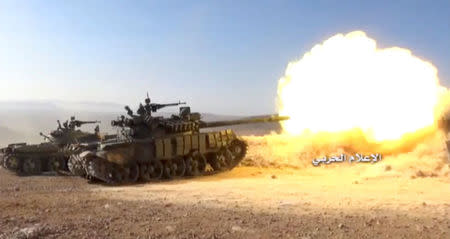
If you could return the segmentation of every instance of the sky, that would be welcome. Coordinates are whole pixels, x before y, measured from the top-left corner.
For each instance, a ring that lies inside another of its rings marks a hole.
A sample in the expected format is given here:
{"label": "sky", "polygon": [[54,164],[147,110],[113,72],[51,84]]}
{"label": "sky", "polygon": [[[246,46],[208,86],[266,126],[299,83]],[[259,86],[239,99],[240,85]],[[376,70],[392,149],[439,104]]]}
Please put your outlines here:
{"label": "sky", "polygon": [[194,111],[241,115],[276,113],[277,80],[283,75],[288,62],[299,59],[315,45],[336,34],[359,30],[365,31],[369,37],[376,39],[380,47],[398,46],[410,49],[414,55],[432,62],[439,69],[439,77],[442,85],[450,87],[450,0],[422,1],[411,0],[387,1],[283,1],[230,1],[162,1],[75,0],[57,1],[17,0],[0,0],[0,101],[54,100],[108,102],[136,105],[149,93],[154,102],[167,102],[186,101]]}

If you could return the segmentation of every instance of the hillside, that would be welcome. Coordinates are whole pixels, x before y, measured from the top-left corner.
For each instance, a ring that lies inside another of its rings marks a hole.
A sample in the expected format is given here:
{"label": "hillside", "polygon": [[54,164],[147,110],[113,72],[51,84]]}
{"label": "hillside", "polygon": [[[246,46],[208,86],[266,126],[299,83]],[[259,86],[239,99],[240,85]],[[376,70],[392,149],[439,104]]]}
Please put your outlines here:
{"label": "hillside", "polygon": [[[17,142],[37,143],[42,141],[42,137],[39,136],[39,132],[48,133],[57,127],[57,120],[63,122],[73,116],[80,120],[89,121],[96,120],[101,121],[100,126],[101,131],[109,134],[116,133],[118,130],[111,126],[110,122],[125,113],[121,105],[110,103],[84,102],[82,103],[46,102],[0,102],[0,148],[10,143]],[[272,131],[279,131],[281,126],[277,123],[255,124],[241,125],[226,127],[235,130],[238,134],[245,135],[259,135],[268,134]],[[225,120],[230,120],[239,118],[241,116],[221,115],[206,113],[202,113],[202,119],[206,121]],[[154,115],[168,117],[173,114],[177,114],[175,108],[171,108],[172,112],[162,112]],[[82,129],[86,131],[93,131],[96,124],[91,125],[85,125]],[[214,129],[206,129],[211,130],[224,129],[225,127]]]}

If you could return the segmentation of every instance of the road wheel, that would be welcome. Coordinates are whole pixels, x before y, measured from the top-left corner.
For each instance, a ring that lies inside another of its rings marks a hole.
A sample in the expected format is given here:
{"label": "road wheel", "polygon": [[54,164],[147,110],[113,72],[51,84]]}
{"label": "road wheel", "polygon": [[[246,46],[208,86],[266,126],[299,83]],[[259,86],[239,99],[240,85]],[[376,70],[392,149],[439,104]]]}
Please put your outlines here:
{"label": "road wheel", "polygon": [[139,177],[141,181],[146,182],[150,181],[151,178],[150,175],[148,168],[148,165],[144,163],[145,164],[141,164],[139,167],[140,170]]}
{"label": "road wheel", "polygon": [[24,159],[22,167],[22,170],[25,175],[36,175],[41,173],[41,163],[39,159],[37,159],[29,157]]}
{"label": "road wheel", "polygon": [[65,161],[63,157],[59,157],[55,156],[56,157],[51,157],[48,161],[48,167],[47,165],[49,171],[55,172],[60,175],[61,175],[65,174],[63,172],[65,169],[64,161],[65,163]]}
{"label": "road wheel", "polygon": [[150,174],[151,178],[151,179],[158,180],[162,178],[164,171],[164,167],[160,160],[151,160],[149,164],[148,165],[148,170]]}
{"label": "road wheel", "polygon": [[203,157],[197,152],[193,152],[192,154],[188,156],[185,160],[186,168],[186,175],[191,176],[197,176],[201,175],[205,172],[206,168],[206,159]]}
{"label": "road wheel", "polygon": [[207,162],[205,157],[199,153],[198,152],[196,159],[198,162],[198,170],[200,175],[203,175],[204,174],[206,170]]}
{"label": "road wheel", "polygon": [[139,166],[136,164],[134,164],[130,166],[129,169],[128,179],[130,183],[135,183],[139,177],[139,171],[140,173]]}
{"label": "road wheel", "polygon": [[182,158],[178,158],[173,161],[173,162],[176,165],[175,176],[179,177],[183,177],[185,175],[186,169],[186,163]]}
{"label": "road wheel", "polygon": [[185,160],[186,170],[186,175],[191,176],[198,176],[199,174],[198,165],[198,161],[194,159],[193,158],[192,156],[188,156]]}
{"label": "road wheel", "polygon": [[20,167],[20,162],[19,158],[18,158],[14,156],[5,156],[4,161],[4,167],[7,169],[11,170],[18,171]]}
{"label": "road wheel", "polygon": [[209,158],[209,162],[214,171],[221,171],[227,168],[228,166],[224,150],[221,150]]}
{"label": "road wheel", "polygon": [[110,174],[109,175],[110,179],[108,183],[113,184],[119,184],[124,182],[126,178],[125,178],[123,174],[123,170],[117,166],[113,165],[108,169],[110,170]]}
{"label": "road wheel", "polygon": [[230,168],[232,168],[238,165],[242,160],[245,156],[247,151],[247,145],[244,141],[240,140],[234,140],[230,145],[228,149],[229,149],[229,152],[231,152],[232,156]]}
{"label": "road wheel", "polygon": [[173,179],[174,176],[176,176],[177,165],[171,160],[167,160],[163,163],[164,167],[164,177],[167,179]]}

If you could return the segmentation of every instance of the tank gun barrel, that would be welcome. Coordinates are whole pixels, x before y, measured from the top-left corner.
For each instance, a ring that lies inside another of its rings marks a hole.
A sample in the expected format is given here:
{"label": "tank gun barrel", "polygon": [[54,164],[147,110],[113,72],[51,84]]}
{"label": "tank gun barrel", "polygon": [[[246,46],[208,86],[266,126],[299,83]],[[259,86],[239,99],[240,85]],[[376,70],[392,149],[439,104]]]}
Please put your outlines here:
{"label": "tank gun barrel", "polygon": [[58,128],[56,129],[60,129],[58,130],[62,129],[62,128],[61,124],[59,120],[57,120]]}
{"label": "tank gun barrel", "polygon": [[51,142],[53,142],[52,137],[49,136],[44,134],[41,132],[40,131],[40,136],[41,136],[50,141]]}
{"label": "tank gun barrel", "polygon": [[81,123],[81,125],[84,124],[90,124],[101,123],[101,121],[78,121],[80,125]]}
{"label": "tank gun barrel", "polygon": [[71,121],[69,125],[71,127],[69,128],[75,129],[75,127],[80,127],[85,124],[89,124],[102,123],[99,121],[87,121],[73,120],[75,121]]}
{"label": "tank gun barrel", "polygon": [[281,116],[274,114],[276,115],[268,115],[252,117],[234,120],[216,121],[207,122],[201,121],[199,127],[202,128],[207,128],[225,126],[242,124],[257,123],[276,122],[284,120],[288,120],[290,118],[287,116]]}

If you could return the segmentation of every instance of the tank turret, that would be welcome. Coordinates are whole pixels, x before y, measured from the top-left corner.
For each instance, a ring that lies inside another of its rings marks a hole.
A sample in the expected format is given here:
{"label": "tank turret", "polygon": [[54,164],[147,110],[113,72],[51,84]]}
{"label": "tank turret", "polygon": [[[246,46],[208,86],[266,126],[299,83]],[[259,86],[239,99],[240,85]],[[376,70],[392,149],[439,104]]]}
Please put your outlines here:
{"label": "tank turret", "polygon": [[88,133],[77,129],[86,124],[91,124],[102,123],[99,121],[84,121],[76,120],[74,116],[71,116],[70,121],[66,121],[63,123],[64,127],[61,127],[61,124],[59,120],[57,122],[58,126],[56,130],[51,131],[49,135],[44,135],[41,131],[40,135],[50,142],[54,143],[60,146],[72,144],[76,144],[82,142],[97,141],[101,139],[98,133]]}
{"label": "tank turret", "polygon": [[[157,117],[152,116],[151,113],[156,111],[138,110],[139,114],[134,116],[133,112],[128,105],[125,108],[130,117],[128,118],[122,115],[119,119],[111,121],[112,126],[115,126],[129,129],[120,131],[127,138],[139,138],[156,137],[163,134],[180,133],[198,133],[203,128],[209,128],[244,124],[261,123],[276,122],[289,119],[288,116],[270,115],[254,116],[235,120],[217,121],[207,122],[201,120],[201,115],[198,113],[191,113],[190,107],[180,107],[180,111],[178,115],[173,115],[169,118]],[[159,109],[163,106],[174,106],[186,103],[184,102],[178,102],[180,103],[162,104],[153,104],[159,106],[154,109]],[[143,109],[141,103],[139,109]]]}

